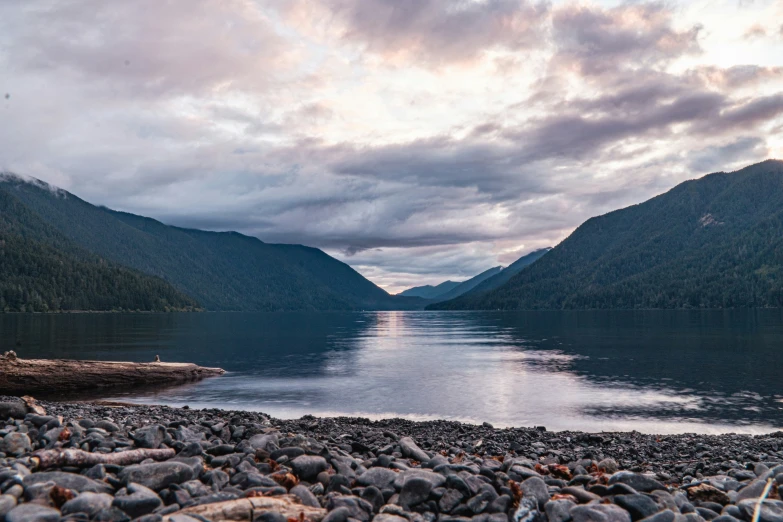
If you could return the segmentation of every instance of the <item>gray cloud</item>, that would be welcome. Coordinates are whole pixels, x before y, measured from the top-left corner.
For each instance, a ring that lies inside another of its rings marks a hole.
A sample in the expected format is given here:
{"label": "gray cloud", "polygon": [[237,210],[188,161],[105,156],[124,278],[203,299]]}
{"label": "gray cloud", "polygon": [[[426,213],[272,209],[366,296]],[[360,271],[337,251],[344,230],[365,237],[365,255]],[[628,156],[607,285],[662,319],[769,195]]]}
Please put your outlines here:
{"label": "gray cloud", "polygon": [[369,51],[391,57],[403,55],[412,59],[436,64],[471,60],[487,49],[500,48],[514,51],[531,47],[540,42],[549,8],[546,2],[535,3],[524,0],[486,0],[481,2],[442,0],[321,0],[323,5],[344,24],[343,38],[364,43]]}
{"label": "gray cloud", "polygon": [[673,28],[673,13],[664,2],[626,3],[612,9],[605,10],[583,5],[568,6],[555,11],[553,20],[554,38],[558,48],[558,61],[564,62],[558,65],[576,68],[584,75],[596,75],[630,66],[635,68],[657,66],[667,63],[684,54],[698,52],[700,48],[698,38],[701,27],[697,25],[685,31],[679,31]]}
{"label": "gray cloud", "polygon": [[[383,284],[398,286],[464,278],[538,248],[556,244],[588,217],[644,200],[692,176],[768,158],[783,112],[783,94],[774,88],[783,77],[783,65],[746,64],[723,68],[712,64],[669,67],[680,58],[697,59],[702,49],[698,24],[677,22],[677,12],[667,4],[635,2],[608,9],[567,2],[552,6],[520,0],[464,1],[321,0],[307,3],[245,0],[164,3],[142,0],[138,3],[72,2],[0,3],[0,69],[12,72],[0,79],[0,92],[11,92],[10,99],[0,99],[0,167],[60,185],[93,202],[155,217],[172,224],[218,230],[238,230],[268,241],[302,243],[327,249]],[[294,22],[304,17],[332,38],[317,38]],[[474,117],[451,118],[466,107]],[[478,87],[461,91],[454,80]]]}

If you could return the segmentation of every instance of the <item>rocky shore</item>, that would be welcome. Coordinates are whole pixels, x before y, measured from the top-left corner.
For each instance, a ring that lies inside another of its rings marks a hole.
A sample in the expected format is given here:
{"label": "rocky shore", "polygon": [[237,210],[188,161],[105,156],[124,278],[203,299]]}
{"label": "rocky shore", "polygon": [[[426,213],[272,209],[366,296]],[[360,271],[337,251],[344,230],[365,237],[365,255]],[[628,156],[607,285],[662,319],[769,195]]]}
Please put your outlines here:
{"label": "rocky shore", "polygon": [[417,422],[394,419],[373,422],[366,419],[304,417],[297,420],[279,420],[254,412],[77,403],[27,403],[12,397],[0,397],[0,519],[8,521],[161,521],[180,522],[238,520],[273,522],[618,522],[739,522],[783,522],[783,502],[779,499],[778,484],[783,483],[783,432],[760,436],[726,435],[653,436],[636,433],[605,433],[549,432],[542,428],[501,429],[443,421]]}

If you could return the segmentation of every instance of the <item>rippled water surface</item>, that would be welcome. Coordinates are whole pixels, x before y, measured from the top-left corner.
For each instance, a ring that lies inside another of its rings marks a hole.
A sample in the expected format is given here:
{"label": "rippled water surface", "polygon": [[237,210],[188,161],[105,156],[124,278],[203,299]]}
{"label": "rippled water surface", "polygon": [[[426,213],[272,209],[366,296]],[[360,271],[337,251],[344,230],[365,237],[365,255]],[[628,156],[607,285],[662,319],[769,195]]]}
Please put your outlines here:
{"label": "rippled water surface", "polygon": [[0,315],[0,349],[15,349],[21,357],[37,357],[151,361],[157,353],[165,361],[185,361],[227,369],[225,376],[173,388],[112,393],[111,398],[149,403],[258,410],[289,419],[308,414],[378,417],[443,418],[508,426],[543,425],[550,429],[633,430],[656,433],[737,431],[748,432],[769,431],[783,425],[783,310],[729,311],[494,312],[245,313],[159,314]]}

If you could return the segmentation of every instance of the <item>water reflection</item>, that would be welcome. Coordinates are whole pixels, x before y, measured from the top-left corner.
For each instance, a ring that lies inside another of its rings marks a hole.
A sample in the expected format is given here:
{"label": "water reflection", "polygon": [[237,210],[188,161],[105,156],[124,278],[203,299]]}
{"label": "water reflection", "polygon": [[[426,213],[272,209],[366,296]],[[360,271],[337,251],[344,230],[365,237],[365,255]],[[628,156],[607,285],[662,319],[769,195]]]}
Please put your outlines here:
{"label": "water reflection", "polygon": [[632,311],[504,313],[425,312],[241,314],[81,315],[58,316],[0,315],[0,348],[7,349],[21,340],[21,357],[62,357],[146,361],[158,354],[167,361],[189,361],[228,369],[226,376],[176,388],[136,391],[113,397],[148,402],[261,410],[282,417],[341,414],[375,417],[445,418],[508,425],[545,425],[551,429],[613,430],[620,429],[654,432],[711,431],[766,431],[783,423],[783,410],[777,376],[783,330],[783,312],[776,310],[751,311]]}

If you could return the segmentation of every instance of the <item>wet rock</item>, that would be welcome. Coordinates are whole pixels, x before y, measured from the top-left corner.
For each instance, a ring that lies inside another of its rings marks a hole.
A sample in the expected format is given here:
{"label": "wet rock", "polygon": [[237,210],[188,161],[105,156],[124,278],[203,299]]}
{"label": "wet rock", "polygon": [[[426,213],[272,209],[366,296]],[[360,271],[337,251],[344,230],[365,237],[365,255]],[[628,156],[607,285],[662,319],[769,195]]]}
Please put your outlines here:
{"label": "wet rock", "polygon": [[548,502],[550,497],[548,492],[548,488],[545,482],[541,478],[535,477],[531,477],[520,484],[520,488],[524,496],[535,498],[540,509],[544,509],[545,504]]}
{"label": "wet rock", "polygon": [[619,468],[617,462],[612,458],[607,458],[600,461],[597,465],[598,469],[604,472],[609,474],[613,474],[617,472]]}
{"label": "wet rock", "polygon": [[751,482],[751,483],[739,490],[736,499],[737,504],[742,500],[756,498],[760,497],[762,493],[766,486],[766,480],[759,479]]}
{"label": "wet rock", "polygon": [[136,483],[155,491],[159,491],[167,487],[172,484],[180,484],[188,481],[192,479],[194,475],[193,468],[187,464],[182,462],[167,461],[163,462],[133,465],[125,468],[120,472],[119,477],[123,484],[128,485],[132,483]]}
{"label": "wet rock", "polygon": [[27,413],[27,407],[23,402],[14,400],[15,401],[6,401],[0,402],[0,420],[3,420],[11,418],[17,419],[21,419],[25,417]]}
{"label": "wet rock", "polygon": [[618,484],[624,484],[631,487],[638,492],[651,492],[655,490],[666,490],[665,486],[658,481],[646,475],[628,471],[622,471],[612,475],[609,479],[609,485]]}
{"label": "wet rock", "polygon": [[312,481],[320,473],[330,468],[327,462],[323,457],[306,455],[302,455],[292,460],[291,465],[295,474],[303,480]]}
{"label": "wet rock", "polygon": [[424,462],[430,460],[430,458],[415,442],[411,437],[403,437],[398,440],[403,457],[410,458],[420,462]]}
{"label": "wet rock", "polygon": [[363,486],[374,486],[379,489],[383,489],[391,485],[392,485],[398,474],[391,470],[380,467],[374,467],[369,469],[357,478],[357,483]]}
{"label": "wet rock", "polygon": [[447,489],[445,493],[444,493],[439,500],[439,507],[442,512],[449,513],[464,499],[464,495],[459,491],[455,489]]}
{"label": "wet rock", "polygon": [[59,510],[38,504],[26,503],[17,506],[7,513],[5,517],[5,522],[59,522],[61,515]]}
{"label": "wet rock", "polygon": [[406,480],[401,490],[398,502],[402,507],[408,509],[427,499],[430,493],[433,488],[433,484],[428,480],[422,477],[413,477],[407,480]]}
{"label": "wet rock", "polygon": [[102,493],[113,493],[113,488],[105,483],[94,480],[82,475],[67,472],[57,471],[41,472],[28,475],[23,480],[25,487],[51,482],[62,488],[81,493],[83,492]]}
{"label": "wet rock", "polygon": [[577,505],[573,502],[565,499],[549,501],[544,508],[547,516],[548,522],[569,522],[572,518],[570,511]]}
{"label": "wet rock", "polygon": [[321,507],[315,495],[308,489],[302,485],[297,485],[290,490],[290,493],[296,496],[304,505],[314,507]]}
{"label": "wet rock", "polygon": [[668,510],[664,510],[655,514],[644,519],[639,522],[674,522],[677,517],[674,511]]}
{"label": "wet rock", "polygon": [[631,518],[634,522],[650,516],[654,514],[659,510],[658,506],[654,500],[647,496],[639,494],[633,495],[619,495],[614,497],[614,502],[619,506],[629,512]]}
{"label": "wet rock", "polygon": [[610,504],[591,504],[587,505],[580,505],[573,508],[570,513],[574,522],[631,522],[631,518],[628,512],[618,506]]}
{"label": "wet rock", "polygon": [[0,520],[3,520],[3,517],[17,505],[17,498],[11,495],[5,494],[0,495]]}
{"label": "wet rock", "polygon": [[16,457],[21,456],[28,452],[32,451],[32,445],[30,439],[26,433],[12,432],[5,435],[0,443],[0,451],[9,455]]}
{"label": "wet rock", "polygon": [[167,434],[165,428],[160,425],[152,425],[137,429],[131,436],[137,447],[141,448],[158,449],[163,442]]}
{"label": "wet rock", "polygon": [[123,494],[118,492],[113,501],[112,506],[117,508],[134,518],[149,514],[162,505],[162,501],[158,495],[150,489],[140,484],[134,483],[130,483],[127,488],[127,492]]}
{"label": "wet rock", "polygon": [[[759,522],[783,522],[783,501],[777,500],[764,500],[761,504],[760,511]],[[758,500],[750,499],[738,501],[737,506],[744,520],[752,520]]]}
{"label": "wet rock", "polygon": [[91,517],[98,513],[98,512],[111,506],[113,499],[111,495],[104,493],[83,492],[73,499],[68,501],[62,506],[61,511],[63,515],[82,513],[86,514]]}

